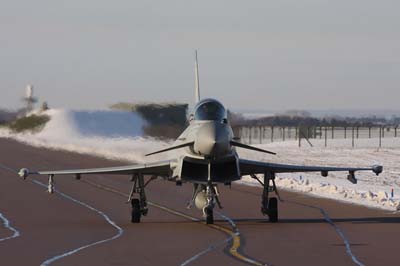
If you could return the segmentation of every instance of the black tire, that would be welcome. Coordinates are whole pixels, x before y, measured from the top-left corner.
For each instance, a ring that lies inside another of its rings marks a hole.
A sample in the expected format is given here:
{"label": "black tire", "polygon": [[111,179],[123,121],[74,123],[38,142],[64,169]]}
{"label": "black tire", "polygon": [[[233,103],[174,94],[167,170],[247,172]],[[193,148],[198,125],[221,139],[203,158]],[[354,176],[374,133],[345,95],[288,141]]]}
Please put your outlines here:
{"label": "black tire", "polygon": [[269,199],[268,204],[268,211],[269,221],[273,223],[279,222],[278,221],[278,201],[276,197],[273,197]]}
{"label": "black tire", "polygon": [[214,224],[213,211],[211,208],[206,208],[205,213],[206,211],[206,224]]}
{"label": "black tire", "polygon": [[140,203],[139,199],[132,199],[131,203],[132,207],[131,216],[131,222],[134,223],[140,223],[141,216]]}

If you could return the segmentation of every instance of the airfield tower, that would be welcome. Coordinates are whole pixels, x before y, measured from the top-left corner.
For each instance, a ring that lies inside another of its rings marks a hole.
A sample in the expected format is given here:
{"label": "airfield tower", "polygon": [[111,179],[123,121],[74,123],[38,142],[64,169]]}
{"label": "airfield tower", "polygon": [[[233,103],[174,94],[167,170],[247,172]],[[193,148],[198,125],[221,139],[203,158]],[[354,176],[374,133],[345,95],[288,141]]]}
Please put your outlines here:
{"label": "airfield tower", "polygon": [[37,98],[34,97],[33,93],[34,93],[33,89],[33,85],[29,84],[26,87],[26,94],[23,100],[26,104],[26,112],[32,111],[35,103],[37,102]]}

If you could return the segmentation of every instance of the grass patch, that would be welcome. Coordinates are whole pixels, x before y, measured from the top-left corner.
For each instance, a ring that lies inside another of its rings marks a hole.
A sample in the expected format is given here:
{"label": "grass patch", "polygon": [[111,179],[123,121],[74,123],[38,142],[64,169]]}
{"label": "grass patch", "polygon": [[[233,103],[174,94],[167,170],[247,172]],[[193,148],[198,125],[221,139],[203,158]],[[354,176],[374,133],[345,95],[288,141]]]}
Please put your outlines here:
{"label": "grass patch", "polygon": [[50,119],[50,117],[46,115],[30,115],[30,116],[19,118],[9,123],[8,126],[11,130],[18,133],[28,131],[34,132],[38,132],[43,129],[43,128]]}

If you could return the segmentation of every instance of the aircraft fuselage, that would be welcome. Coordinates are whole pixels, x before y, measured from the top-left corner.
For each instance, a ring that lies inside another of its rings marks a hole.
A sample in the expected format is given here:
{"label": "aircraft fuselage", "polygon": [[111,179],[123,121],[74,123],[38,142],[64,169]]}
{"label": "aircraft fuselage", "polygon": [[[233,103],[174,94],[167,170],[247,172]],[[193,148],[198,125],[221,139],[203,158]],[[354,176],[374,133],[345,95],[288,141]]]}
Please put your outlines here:
{"label": "aircraft fuselage", "polygon": [[[225,109],[221,103],[213,99],[206,99],[199,102],[194,109],[194,114],[187,129],[178,138],[174,145],[178,145],[189,142],[193,142],[193,145],[184,148],[179,160],[174,170],[174,177],[181,181],[200,183],[205,183],[209,182],[216,183],[228,183],[240,179],[240,172],[237,153],[231,143],[233,139],[233,132],[231,127],[228,123]],[[219,115],[207,116],[207,108],[212,109],[213,112]]]}

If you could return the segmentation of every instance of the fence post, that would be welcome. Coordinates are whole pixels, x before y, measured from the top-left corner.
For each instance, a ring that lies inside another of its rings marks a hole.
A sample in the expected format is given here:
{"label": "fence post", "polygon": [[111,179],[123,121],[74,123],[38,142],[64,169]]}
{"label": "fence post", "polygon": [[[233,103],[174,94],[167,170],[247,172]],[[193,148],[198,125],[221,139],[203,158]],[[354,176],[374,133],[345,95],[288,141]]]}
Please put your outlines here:
{"label": "fence post", "polygon": [[322,134],[323,130],[322,132],[322,126],[320,126],[320,139],[322,138]]}
{"label": "fence post", "polygon": [[395,128],[395,137],[397,137],[397,125]]}
{"label": "fence post", "polygon": [[325,126],[325,135],[324,133],[325,137],[325,147],[327,147],[327,126]]}
{"label": "fence post", "polygon": [[251,144],[252,140],[252,128],[250,125],[249,130],[249,144]]}
{"label": "fence post", "polygon": [[369,138],[371,138],[371,127],[369,127]]}
{"label": "fence post", "polygon": [[345,140],[347,137],[347,133],[346,129],[348,128],[344,127],[344,136]]}
{"label": "fence post", "polygon": [[284,142],[285,140],[285,127],[282,127],[282,138]]}
{"label": "fence post", "polygon": [[262,144],[262,128],[260,125],[259,130],[259,134],[260,144]]}
{"label": "fence post", "polygon": [[301,146],[301,131],[300,133],[301,128],[299,127],[297,128],[298,132],[298,143],[299,149]]}
{"label": "fence post", "polygon": [[352,128],[352,146],[354,149],[354,125]]}
{"label": "fence post", "polygon": [[334,127],[333,125],[331,129],[332,133],[331,132],[332,135],[332,139],[334,139]]}
{"label": "fence post", "polygon": [[357,125],[356,130],[356,137],[358,140],[359,136],[359,128]]}
{"label": "fence post", "polygon": [[381,148],[381,144],[383,143],[381,143],[382,135],[382,126],[380,126],[379,131],[379,148]]}
{"label": "fence post", "polygon": [[273,142],[274,136],[274,126],[271,126],[271,142]]}

